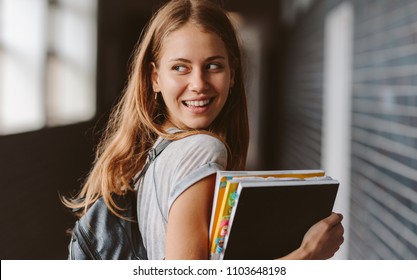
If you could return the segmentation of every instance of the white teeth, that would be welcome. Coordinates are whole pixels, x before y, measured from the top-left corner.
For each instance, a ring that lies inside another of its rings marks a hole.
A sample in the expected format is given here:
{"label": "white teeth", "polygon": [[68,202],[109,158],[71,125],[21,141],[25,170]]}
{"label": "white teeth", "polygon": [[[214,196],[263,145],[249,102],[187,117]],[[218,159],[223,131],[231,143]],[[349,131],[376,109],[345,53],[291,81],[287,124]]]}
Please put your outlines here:
{"label": "white teeth", "polygon": [[185,101],[184,103],[189,107],[202,107],[210,103],[210,99],[205,99],[207,100],[193,101]]}

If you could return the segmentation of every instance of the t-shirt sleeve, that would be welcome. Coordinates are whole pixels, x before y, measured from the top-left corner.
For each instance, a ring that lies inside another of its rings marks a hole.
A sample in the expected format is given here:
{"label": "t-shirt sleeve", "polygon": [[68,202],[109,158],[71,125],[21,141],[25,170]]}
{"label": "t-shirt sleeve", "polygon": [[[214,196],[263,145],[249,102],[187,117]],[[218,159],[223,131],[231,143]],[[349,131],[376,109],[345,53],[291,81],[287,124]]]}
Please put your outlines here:
{"label": "t-shirt sleeve", "polygon": [[225,145],[218,139],[208,135],[201,134],[197,135],[191,136],[177,142],[178,146],[175,150],[178,152],[178,164],[173,172],[172,183],[168,200],[168,209],[170,209],[173,203],[179,195],[194,184],[206,177],[215,173],[219,170],[224,170],[227,163],[227,151]]}

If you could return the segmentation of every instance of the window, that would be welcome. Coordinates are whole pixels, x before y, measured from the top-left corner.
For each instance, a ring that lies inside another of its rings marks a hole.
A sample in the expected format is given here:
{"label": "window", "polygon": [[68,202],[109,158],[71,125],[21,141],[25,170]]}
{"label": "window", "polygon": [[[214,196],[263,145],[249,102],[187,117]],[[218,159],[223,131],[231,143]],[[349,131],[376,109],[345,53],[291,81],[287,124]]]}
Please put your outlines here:
{"label": "window", "polygon": [[97,23],[96,17],[97,5],[97,0],[0,0],[0,134],[11,134],[40,129],[44,127],[70,124],[89,120],[95,115],[95,78]]}

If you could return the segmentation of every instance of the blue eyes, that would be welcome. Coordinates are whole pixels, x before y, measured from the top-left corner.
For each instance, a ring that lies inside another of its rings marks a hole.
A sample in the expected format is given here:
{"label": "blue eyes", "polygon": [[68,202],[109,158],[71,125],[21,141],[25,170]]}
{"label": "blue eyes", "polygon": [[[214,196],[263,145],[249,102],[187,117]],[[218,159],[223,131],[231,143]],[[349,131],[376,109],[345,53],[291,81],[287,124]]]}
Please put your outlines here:
{"label": "blue eyes", "polygon": [[174,66],[172,69],[179,72],[183,72],[187,71],[187,67],[183,66]]}
{"label": "blue eyes", "polygon": [[[210,63],[206,65],[204,69],[211,72],[215,72],[221,69],[223,69],[222,65],[218,63]],[[189,66],[183,65],[176,65],[172,67],[172,71],[173,70],[180,73],[185,73],[189,72],[191,68]]]}
{"label": "blue eyes", "polygon": [[221,69],[221,65],[215,63],[211,63],[207,65],[206,68],[208,70],[214,70]]}

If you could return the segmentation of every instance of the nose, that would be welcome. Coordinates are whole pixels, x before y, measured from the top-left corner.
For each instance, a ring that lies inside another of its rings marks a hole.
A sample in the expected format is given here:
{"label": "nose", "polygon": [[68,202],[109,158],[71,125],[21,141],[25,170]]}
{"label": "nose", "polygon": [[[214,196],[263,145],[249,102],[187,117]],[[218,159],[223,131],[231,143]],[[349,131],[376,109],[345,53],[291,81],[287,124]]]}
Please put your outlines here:
{"label": "nose", "polygon": [[207,80],[206,73],[203,71],[199,70],[195,70],[191,73],[189,83],[189,89],[194,92],[198,92],[196,93],[202,92],[208,89],[209,85],[208,81]]}

